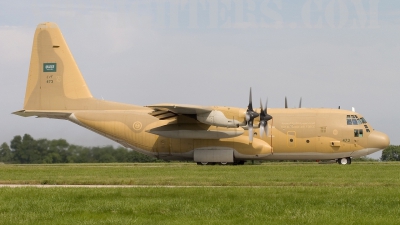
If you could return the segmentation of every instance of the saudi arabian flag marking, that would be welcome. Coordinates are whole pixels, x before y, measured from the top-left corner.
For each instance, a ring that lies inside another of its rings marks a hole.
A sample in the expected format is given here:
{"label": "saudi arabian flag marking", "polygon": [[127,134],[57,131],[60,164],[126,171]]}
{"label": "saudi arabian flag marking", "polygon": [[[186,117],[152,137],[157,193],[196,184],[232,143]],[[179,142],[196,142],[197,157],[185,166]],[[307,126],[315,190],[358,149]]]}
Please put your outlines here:
{"label": "saudi arabian flag marking", "polygon": [[56,72],[56,63],[43,63],[43,72]]}

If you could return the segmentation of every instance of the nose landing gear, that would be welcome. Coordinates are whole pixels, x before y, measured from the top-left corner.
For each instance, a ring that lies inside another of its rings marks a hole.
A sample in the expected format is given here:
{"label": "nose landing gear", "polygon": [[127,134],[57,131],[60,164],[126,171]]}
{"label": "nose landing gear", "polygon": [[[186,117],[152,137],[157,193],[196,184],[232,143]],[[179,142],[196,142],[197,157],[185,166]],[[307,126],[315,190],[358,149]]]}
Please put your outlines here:
{"label": "nose landing gear", "polygon": [[336,160],[338,164],[343,165],[351,164],[351,158],[349,157],[345,157],[347,158],[340,158]]}

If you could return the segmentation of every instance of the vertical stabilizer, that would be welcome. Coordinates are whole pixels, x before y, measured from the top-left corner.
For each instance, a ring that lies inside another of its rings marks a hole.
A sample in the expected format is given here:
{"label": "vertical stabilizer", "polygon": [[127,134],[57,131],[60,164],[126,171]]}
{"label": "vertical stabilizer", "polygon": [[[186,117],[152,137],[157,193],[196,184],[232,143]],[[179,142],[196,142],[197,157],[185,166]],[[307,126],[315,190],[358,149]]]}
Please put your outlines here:
{"label": "vertical stabilizer", "polygon": [[62,110],[75,108],[81,108],[84,101],[75,101],[78,100],[91,99],[92,96],[80,71],[68,47],[58,26],[54,23],[47,22],[38,24],[34,37],[28,79],[25,96],[24,107],[25,110]]}

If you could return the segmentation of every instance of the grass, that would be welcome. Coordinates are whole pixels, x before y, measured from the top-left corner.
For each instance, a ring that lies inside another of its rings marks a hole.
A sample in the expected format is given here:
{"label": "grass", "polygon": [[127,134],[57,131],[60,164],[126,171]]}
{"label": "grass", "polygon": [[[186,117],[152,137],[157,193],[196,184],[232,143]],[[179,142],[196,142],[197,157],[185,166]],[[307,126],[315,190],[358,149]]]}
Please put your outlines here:
{"label": "grass", "polygon": [[121,184],[134,185],[166,185],[189,186],[352,186],[386,186],[400,186],[400,164],[396,163],[362,162],[344,166],[333,164],[301,163],[267,163],[259,165],[229,166],[198,166],[194,164],[174,163],[132,164],[76,164],[26,165],[0,165],[0,184],[84,184],[117,185]]}
{"label": "grass", "polygon": [[186,187],[84,188],[0,188],[0,224],[245,224],[397,224],[400,211],[400,163],[357,163],[347,166],[342,166],[335,164],[322,165],[314,163],[269,163],[253,166],[198,166],[190,164],[170,164],[129,164],[15,165],[0,165],[0,183],[39,184],[47,182],[57,184],[118,184],[191,186]]}

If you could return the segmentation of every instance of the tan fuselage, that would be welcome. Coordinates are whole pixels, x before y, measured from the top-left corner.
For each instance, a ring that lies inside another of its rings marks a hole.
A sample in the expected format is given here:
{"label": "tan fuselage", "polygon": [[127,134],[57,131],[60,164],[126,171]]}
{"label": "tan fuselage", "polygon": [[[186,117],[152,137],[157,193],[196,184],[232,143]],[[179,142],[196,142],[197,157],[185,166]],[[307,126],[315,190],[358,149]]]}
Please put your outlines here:
{"label": "tan fuselage", "polygon": [[[167,159],[193,159],[193,149],[234,149],[236,159],[331,159],[343,157],[358,157],[369,154],[380,149],[379,146],[374,146],[373,140],[368,141],[371,132],[366,132],[366,127],[375,133],[369,123],[353,125],[346,125],[346,115],[357,115],[360,119],[362,116],[351,111],[335,109],[309,109],[305,108],[293,109],[288,108],[278,109],[269,109],[269,113],[273,116],[273,120],[269,121],[269,134],[259,137],[259,129],[255,129],[254,141],[249,144],[248,135],[248,130],[244,129],[243,134],[237,137],[217,139],[193,138],[170,138],[148,133],[151,129],[176,123],[175,130],[189,130],[198,126],[203,130],[211,132],[228,130],[233,128],[220,127],[203,124],[194,119],[184,115],[180,115],[166,120],[160,120],[150,115],[153,110],[145,107],[114,103],[95,99],[97,107],[92,110],[74,110],[70,116],[64,118],[69,120],[114,140],[125,146],[149,155]],[[243,121],[245,109],[228,107],[211,107],[223,112],[229,118],[236,118]],[[355,128],[364,130],[362,137],[355,137],[354,132]],[[257,119],[254,124],[258,124]]]}

